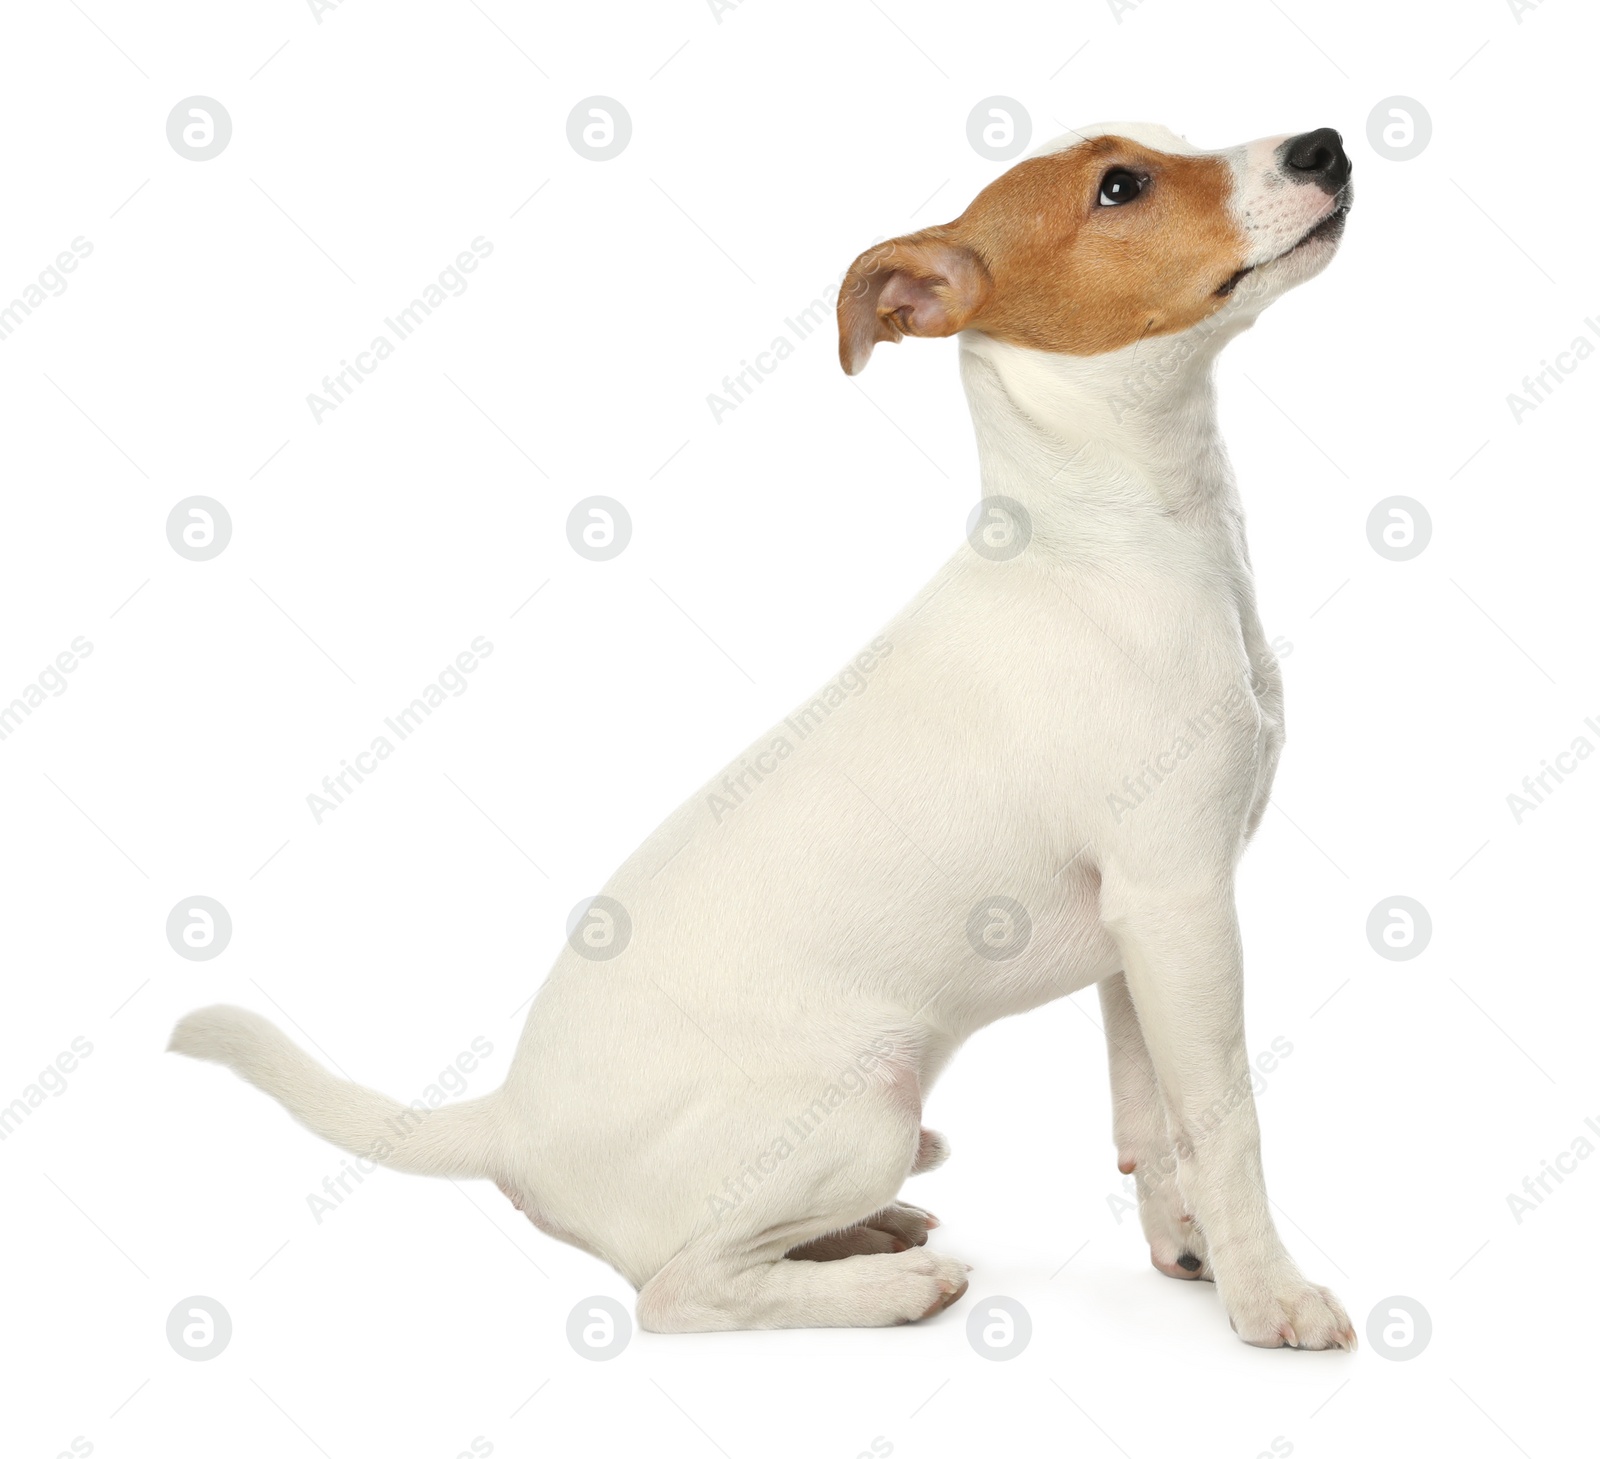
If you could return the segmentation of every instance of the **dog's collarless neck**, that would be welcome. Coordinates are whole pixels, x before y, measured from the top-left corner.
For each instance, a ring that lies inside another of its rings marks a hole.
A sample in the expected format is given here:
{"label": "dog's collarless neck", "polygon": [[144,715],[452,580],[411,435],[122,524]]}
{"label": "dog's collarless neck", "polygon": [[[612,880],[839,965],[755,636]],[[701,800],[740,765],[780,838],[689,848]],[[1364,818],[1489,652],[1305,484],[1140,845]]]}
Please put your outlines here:
{"label": "dog's collarless neck", "polygon": [[1143,503],[1178,517],[1237,505],[1233,477],[1217,422],[1212,366],[1220,340],[1184,343],[1184,335],[1161,361],[1140,360],[1137,348],[1089,358],[1050,355],[969,336],[963,338],[962,373],[977,440],[983,494],[1014,497],[1030,510],[1056,516]]}

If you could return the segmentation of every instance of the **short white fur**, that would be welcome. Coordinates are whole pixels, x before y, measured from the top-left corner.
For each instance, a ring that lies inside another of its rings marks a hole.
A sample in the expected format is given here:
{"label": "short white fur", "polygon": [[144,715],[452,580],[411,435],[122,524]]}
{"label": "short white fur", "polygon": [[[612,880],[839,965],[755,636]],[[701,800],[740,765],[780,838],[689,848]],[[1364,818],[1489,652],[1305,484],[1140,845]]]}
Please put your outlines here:
{"label": "short white fur", "polygon": [[[1337,1298],[1303,1278],[1278,1237],[1265,1191],[1244,1035],[1234,868],[1266,805],[1284,733],[1280,674],[1258,619],[1239,499],[1216,421],[1211,367],[1219,349],[1276,297],[1326,264],[1337,242],[1319,239],[1286,254],[1332,201],[1279,175],[1280,136],[1229,151],[1235,217],[1251,239],[1251,271],[1215,315],[1188,331],[1089,359],[1024,350],[970,331],[959,339],[962,377],[977,432],[984,495],[1020,502],[1032,523],[1027,550],[997,562],[964,545],[881,635],[868,681],[715,826],[706,805],[722,774],[682,806],[620,868],[603,890],[629,910],[633,938],[622,956],[597,964],[565,946],[534,1002],[505,1085],[489,1096],[440,1109],[396,1142],[397,1102],[332,1077],[259,1015],[219,1006],[183,1019],[171,1047],[232,1066],[325,1139],[403,1170],[494,1179],[541,1229],[603,1257],[638,1288],[641,1325],[659,1331],[900,1323],[932,1314],[965,1289],[967,1264],[924,1245],[933,1218],[897,1199],[906,1176],[944,1159],[944,1142],[919,1121],[925,1094],[966,1037],[991,1022],[1098,983],[1108,1035],[1119,1163],[1135,1172],[1153,1263],[1168,1275],[1212,1277],[1238,1336],[1261,1346],[1354,1347],[1354,1331]],[[1010,960],[983,958],[968,938],[971,909],[1000,894],[1029,910],[1031,940]],[[1174,153],[1195,150],[1162,128],[1098,127]],[[779,725],[746,753],[795,735]]]}

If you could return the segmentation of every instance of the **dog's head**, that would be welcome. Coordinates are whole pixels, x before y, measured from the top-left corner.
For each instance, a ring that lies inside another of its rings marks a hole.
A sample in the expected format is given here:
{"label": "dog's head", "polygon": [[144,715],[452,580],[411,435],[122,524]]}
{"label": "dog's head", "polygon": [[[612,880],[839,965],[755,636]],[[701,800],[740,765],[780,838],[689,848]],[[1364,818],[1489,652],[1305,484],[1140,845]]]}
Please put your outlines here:
{"label": "dog's head", "polygon": [[878,244],[855,260],[841,286],[838,307],[841,364],[849,375],[862,370],[875,344],[909,335],[944,336],[970,329],[1025,348],[1084,357],[1107,353],[1149,338],[1183,332],[1224,311],[1246,323],[1283,292],[1322,270],[1337,249],[1352,196],[1350,161],[1333,129],[1263,139],[1218,152],[1201,152],[1163,128],[1139,124],[1095,127],[1053,142],[994,180],[955,221]]}

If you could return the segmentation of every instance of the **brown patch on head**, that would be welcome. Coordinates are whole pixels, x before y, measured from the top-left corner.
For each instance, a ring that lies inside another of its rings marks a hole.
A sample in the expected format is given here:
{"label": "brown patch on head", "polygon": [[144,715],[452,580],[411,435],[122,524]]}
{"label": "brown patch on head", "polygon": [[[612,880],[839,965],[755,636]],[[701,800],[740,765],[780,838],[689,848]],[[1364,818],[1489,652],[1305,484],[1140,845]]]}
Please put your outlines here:
{"label": "brown patch on head", "polygon": [[[982,191],[959,219],[875,246],[855,260],[841,288],[838,309],[841,362],[848,374],[859,372],[875,344],[911,334],[938,337],[973,328],[1009,343],[1056,353],[1091,356],[1127,346],[1140,338],[1179,332],[1224,306],[1226,295],[1218,292],[1242,266],[1248,244],[1229,208],[1233,172],[1224,158],[1163,153],[1121,137],[1105,136],[1015,166]],[[1102,180],[1114,169],[1126,169],[1144,182],[1137,198],[1111,207],[1099,204]]]}

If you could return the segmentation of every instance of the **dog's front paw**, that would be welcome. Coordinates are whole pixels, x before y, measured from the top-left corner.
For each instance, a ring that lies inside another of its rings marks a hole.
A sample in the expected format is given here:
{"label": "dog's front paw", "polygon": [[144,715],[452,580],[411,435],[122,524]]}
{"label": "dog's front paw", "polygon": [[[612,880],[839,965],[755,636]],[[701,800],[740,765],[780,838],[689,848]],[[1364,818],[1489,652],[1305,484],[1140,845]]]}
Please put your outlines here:
{"label": "dog's front paw", "polygon": [[1289,1346],[1311,1350],[1338,1348],[1353,1351],[1357,1345],[1356,1333],[1341,1303],[1329,1289],[1309,1283],[1293,1272],[1241,1298],[1232,1299],[1223,1291],[1232,1327],[1242,1340],[1257,1347]]}
{"label": "dog's front paw", "polygon": [[892,1253],[927,1244],[928,1232],[939,1225],[938,1218],[926,1211],[906,1203],[896,1202],[856,1226],[822,1237],[790,1250],[787,1255],[791,1260],[833,1261],[854,1255]]}

